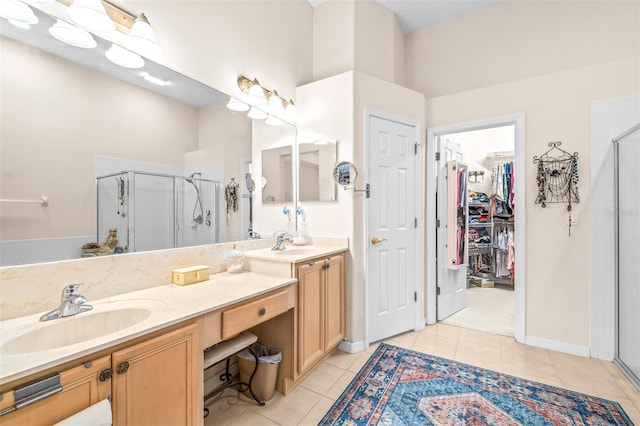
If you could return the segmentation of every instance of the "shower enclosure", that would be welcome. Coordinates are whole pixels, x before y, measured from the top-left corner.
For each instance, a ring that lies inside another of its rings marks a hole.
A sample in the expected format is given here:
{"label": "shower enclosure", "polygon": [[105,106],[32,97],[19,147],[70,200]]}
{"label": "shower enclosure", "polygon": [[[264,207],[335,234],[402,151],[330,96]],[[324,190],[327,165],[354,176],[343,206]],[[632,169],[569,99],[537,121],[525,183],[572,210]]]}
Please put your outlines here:
{"label": "shower enclosure", "polygon": [[189,176],[179,176],[129,170],[96,178],[97,192],[97,240],[100,244],[105,242],[111,228],[117,228],[119,252],[136,252],[216,243],[220,242],[219,225],[220,195],[220,182],[201,178],[201,173],[194,173]]}
{"label": "shower enclosure", "polygon": [[640,389],[640,280],[638,280],[637,265],[638,253],[640,246],[640,123],[613,139],[614,157],[614,178],[615,186],[614,199],[615,239],[617,320],[616,353],[615,362],[636,386]]}

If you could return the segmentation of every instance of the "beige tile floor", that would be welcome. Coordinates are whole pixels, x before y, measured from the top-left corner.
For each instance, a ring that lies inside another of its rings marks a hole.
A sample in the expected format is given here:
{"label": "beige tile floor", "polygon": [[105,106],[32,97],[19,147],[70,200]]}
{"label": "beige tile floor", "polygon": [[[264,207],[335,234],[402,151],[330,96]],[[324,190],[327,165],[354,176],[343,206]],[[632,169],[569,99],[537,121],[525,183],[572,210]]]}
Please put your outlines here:
{"label": "beige tile floor", "polygon": [[[444,324],[435,324],[419,332],[411,332],[386,340],[387,343],[509,374],[619,402],[633,422],[640,425],[640,393],[611,362],[586,358],[519,344],[513,338]],[[338,350],[286,397],[278,393],[263,408],[243,397],[239,397],[235,391],[228,390],[208,403],[211,413],[205,420],[205,425],[249,425],[253,426],[284,425],[316,425],[365,363],[378,345],[373,345],[363,352],[352,355]]]}

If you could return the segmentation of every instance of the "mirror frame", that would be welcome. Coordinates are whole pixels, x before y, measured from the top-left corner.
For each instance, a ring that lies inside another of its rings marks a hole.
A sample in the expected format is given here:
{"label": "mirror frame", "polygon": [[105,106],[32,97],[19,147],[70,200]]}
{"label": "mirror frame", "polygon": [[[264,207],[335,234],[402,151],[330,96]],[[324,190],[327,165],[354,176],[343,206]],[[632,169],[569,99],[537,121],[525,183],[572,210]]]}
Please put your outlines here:
{"label": "mirror frame", "polygon": [[352,162],[342,161],[337,164],[334,169],[333,174],[335,183],[345,188],[345,189],[354,186],[357,179],[358,175],[357,167]]}

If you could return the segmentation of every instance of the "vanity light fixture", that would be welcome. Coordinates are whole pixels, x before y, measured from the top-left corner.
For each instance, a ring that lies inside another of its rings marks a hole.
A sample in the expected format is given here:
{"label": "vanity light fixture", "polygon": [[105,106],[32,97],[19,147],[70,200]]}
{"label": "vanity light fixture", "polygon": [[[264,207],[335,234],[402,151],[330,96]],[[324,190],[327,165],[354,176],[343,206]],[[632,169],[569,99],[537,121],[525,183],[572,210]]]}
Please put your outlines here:
{"label": "vanity light fixture", "polygon": [[58,20],[48,31],[52,36],[60,41],[75,47],[86,48],[90,49],[96,47],[97,43],[93,38],[90,33],[76,26],[61,20]]}
{"label": "vanity light fixture", "polygon": [[268,113],[273,116],[281,116],[284,114],[285,110],[283,103],[283,101],[279,96],[275,90],[269,93],[268,104],[267,109],[268,107]]}
{"label": "vanity light fixture", "polygon": [[145,79],[145,80],[158,85],[160,86],[164,86],[169,84],[170,82],[157,77],[153,76],[146,72],[145,72],[140,75]]}
{"label": "vanity light fixture", "polygon": [[[297,110],[292,100],[286,101],[279,96],[276,90],[268,90],[262,87],[257,79],[251,80],[243,76],[238,76],[237,83],[241,93],[236,102],[242,103],[245,102],[253,107],[248,114],[249,117],[255,119],[267,119],[269,125],[281,125],[285,121],[292,123],[297,122]],[[226,107],[233,110],[236,104],[230,100]],[[266,106],[265,112],[254,107]]]}
{"label": "vanity light fixture", "polygon": [[298,113],[297,108],[294,103],[291,99],[289,101],[285,101],[284,104],[284,119],[292,123],[296,123],[298,118]]}
{"label": "vanity light fixture", "polygon": [[162,56],[162,50],[158,43],[154,32],[147,18],[143,12],[135,20],[135,21],[127,37],[127,46],[136,52],[146,56],[153,57]]}
{"label": "vanity light fixture", "polygon": [[12,24],[21,28],[28,28],[32,25],[37,23],[38,19],[29,6],[21,1],[17,0],[2,0],[0,3],[0,17],[7,19]]}
{"label": "vanity light fixture", "polygon": [[251,107],[247,116],[252,119],[265,119],[269,116],[268,115],[267,113],[255,107]]}
{"label": "vanity light fixture", "polygon": [[254,106],[262,106],[267,104],[268,102],[263,89],[259,83],[257,79],[254,79],[250,86],[248,90],[248,97],[247,99],[250,104]]}
{"label": "vanity light fixture", "polygon": [[74,23],[86,30],[98,33],[111,33],[115,31],[116,27],[113,21],[107,14],[104,6],[101,0],[74,0],[70,7],[67,9],[67,14]]}
{"label": "vanity light fixture", "polygon": [[124,48],[114,43],[105,53],[105,55],[109,60],[117,65],[127,68],[135,69],[143,67],[145,63],[143,58],[139,55]]}
{"label": "vanity light fixture", "polygon": [[248,104],[244,103],[233,97],[231,97],[226,105],[227,108],[233,111],[244,112],[244,111],[248,111],[250,107]]}

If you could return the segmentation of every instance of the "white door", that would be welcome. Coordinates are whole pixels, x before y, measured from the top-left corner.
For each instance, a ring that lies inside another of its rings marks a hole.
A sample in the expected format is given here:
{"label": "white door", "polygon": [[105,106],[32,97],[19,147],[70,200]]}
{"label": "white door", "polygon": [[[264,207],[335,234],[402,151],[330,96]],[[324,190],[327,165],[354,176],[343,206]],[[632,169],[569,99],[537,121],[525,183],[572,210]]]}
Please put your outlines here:
{"label": "white door", "polygon": [[373,342],[414,328],[417,305],[416,285],[418,260],[416,254],[416,210],[415,189],[417,130],[415,126],[371,116],[369,120],[369,137],[368,141],[369,163],[369,181],[371,185],[371,193],[367,207],[368,211],[367,296],[367,342]]}
{"label": "white door", "polygon": [[437,222],[438,226],[437,235],[437,321],[443,320],[466,306],[467,266],[462,265],[450,270],[446,261],[447,255],[446,239],[447,213],[447,171],[446,167],[447,161],[454,160],[461,162],[462,158],[459,144],[451,142],[444,136],[438,136],[437,141],[437,150],[439,157],[437,164]]}

